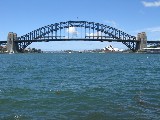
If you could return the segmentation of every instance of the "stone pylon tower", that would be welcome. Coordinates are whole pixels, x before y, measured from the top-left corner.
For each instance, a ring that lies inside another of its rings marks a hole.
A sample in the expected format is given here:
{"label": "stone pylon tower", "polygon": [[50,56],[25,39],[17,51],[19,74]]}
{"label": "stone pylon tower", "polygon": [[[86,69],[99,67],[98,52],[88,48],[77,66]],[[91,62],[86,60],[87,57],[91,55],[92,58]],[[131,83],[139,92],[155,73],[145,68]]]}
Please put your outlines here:
{"label": "stone pylon tower", "polygon": [[7,44],[7,51],[10,53],[16,53],[17,51],[17,46],[14,41],[15,40],[17,39],[17,34],[12,32],[10,32],[8,33]]}
{"label": "stone pylon tower", "polygon": [[138,33],[137,38],[137,40],[140,40],[139,49],[140,50],[144,50],[142,49],[147,47],[147,36],[145,32],[141,32],[143,33]]}

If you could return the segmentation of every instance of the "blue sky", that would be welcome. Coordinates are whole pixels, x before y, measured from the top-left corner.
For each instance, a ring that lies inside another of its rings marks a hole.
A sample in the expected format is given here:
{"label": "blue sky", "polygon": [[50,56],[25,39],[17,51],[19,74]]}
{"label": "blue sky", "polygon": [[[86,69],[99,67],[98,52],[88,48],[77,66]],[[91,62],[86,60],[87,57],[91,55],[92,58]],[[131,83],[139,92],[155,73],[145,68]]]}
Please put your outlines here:
{"label": "blue sky", "polygon": [[[104,24],[109,25],[118,29],[120,29],[129,34],[136,36],[138,32],[146,32],[149,40],[160,40],[160,0],[93,0],[36,0],[0,0],[0,40],[6,40],[8,32],[14,32],[21,36],[38,28],[51,24],[58,22],[63,22],[71,20],[78,20],[94,22],[98,22]],[[33,43],[29,46],[32,47],[40,48],[43,50],[55,50],[72,49],[76,50],[89,49],[102,48],[111,44],[117,48],[123,49],[127,48],[121,43],[95,42],[50,42],[48,43]]]}

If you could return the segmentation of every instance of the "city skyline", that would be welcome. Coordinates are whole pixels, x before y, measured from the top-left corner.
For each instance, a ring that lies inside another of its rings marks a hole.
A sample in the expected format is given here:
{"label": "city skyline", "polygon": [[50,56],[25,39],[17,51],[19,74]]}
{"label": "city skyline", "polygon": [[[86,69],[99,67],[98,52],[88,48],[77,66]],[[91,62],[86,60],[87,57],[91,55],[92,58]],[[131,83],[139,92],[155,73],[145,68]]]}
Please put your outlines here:
{"label": "city skyline", "polygon": [[[146,32],[147,34],[148,40],[160,40],[160,23],[159,25],[160,18],[158,17],[160,13],[160,0],[136,0],[132,1],[122,0],[116,1],[118,0],[101,0],[97,1],[85,0],[67,0],[69,1],[61,0],[57,1],[47,0],[48,1],[40,0],[33,0],[35,1],[30,0],[26,1],[16,0],[12,1],[6,0],[0,0],[0,11],[2,11],[0,19],[0,40],[6,40],[7,38],[8,32],[16,32],[20,36],[46,25],[73,20],[96,22],[111,26],[121,30],[129,34],[136,36],[140,32]],[[121,49],[127,48],[122,43],[96,42],[50,42],[48,43],[32,43],[29,47],[39,48],[43,50],[61,50],[70,49],[77,50],[103,48],[111,44],[115,47]],[[78,33],[73,27],[69,32]]]}

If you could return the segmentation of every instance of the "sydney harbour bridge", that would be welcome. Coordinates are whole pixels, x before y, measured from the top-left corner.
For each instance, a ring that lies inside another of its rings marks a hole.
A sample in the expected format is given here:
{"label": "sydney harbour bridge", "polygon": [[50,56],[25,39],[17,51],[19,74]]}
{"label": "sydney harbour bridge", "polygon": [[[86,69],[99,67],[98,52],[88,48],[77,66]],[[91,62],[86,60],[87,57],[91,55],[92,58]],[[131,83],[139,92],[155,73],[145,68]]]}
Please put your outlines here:
{"label": "sydney harbour bridge", "polygon": [[146,44],[150,44],[159,45],[160,41],[147,41],[147,37],[145,33],[143,32],[138,34],[137,37],[133,36],[113,27],[99,23],[94,22],[82,21],[68,21],[66,22],[61,22],[52,24],[42,27],[41,27],[26,34],[22,36],[18,37],[16,33],[10,32],[8,34],[7,40],[1,41],[0,40],[0,45],[5,44],[7,45],[7,48],[8,52],[23,52],[24,49],[32,43],[35,42],[40,42],[59,41],[95,41],[106,42],[104,41],[113,42],[120,42],[126,46],[131,50],[135,52],[142,49],[148,45]]}

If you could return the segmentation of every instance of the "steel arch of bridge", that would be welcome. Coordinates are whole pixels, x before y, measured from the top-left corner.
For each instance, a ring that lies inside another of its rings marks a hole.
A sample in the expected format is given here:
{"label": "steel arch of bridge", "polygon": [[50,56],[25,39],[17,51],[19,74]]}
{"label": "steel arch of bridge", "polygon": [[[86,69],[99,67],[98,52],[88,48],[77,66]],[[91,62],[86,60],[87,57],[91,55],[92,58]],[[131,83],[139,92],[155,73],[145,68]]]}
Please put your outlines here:
{"label": "steel arch of bridge", "polygon": [[[108,41],[113,42],[111,41],[121,42],[133,51],[136,51],[137,49],[137,43],[140,41],[136,40],[136,37],[128,34],[122,31],[110,26],[98,23],[93,22],[81,21],[68,21],[66,22],[61,22],[53,24],[48,25],[37,29],[22,36],[18,37],[15,41],[18,45],[18,50],[21,51],[23,50],[29,45],[33,42],[38,42],[47,41],[45,42],[52,41],[67,41],[74,40],[91,41],[99,41],[103,42],[104,41]],[[69,33],[69,29],[70,27],[79,28],[84,28],[83,30],[84,34],[85,34],[83,38],[70,38]],[[67,30],[68,28],[68,35],[64,34],[63,31]]]}

